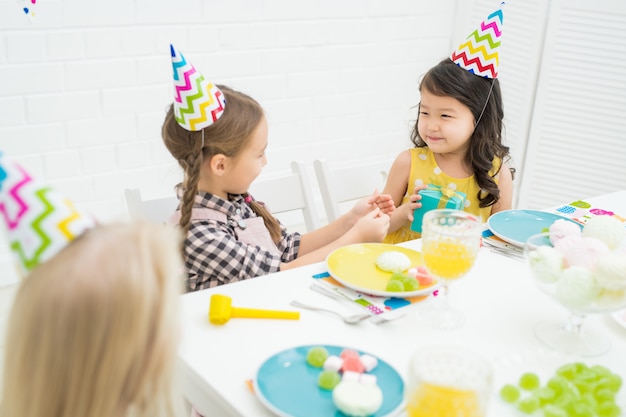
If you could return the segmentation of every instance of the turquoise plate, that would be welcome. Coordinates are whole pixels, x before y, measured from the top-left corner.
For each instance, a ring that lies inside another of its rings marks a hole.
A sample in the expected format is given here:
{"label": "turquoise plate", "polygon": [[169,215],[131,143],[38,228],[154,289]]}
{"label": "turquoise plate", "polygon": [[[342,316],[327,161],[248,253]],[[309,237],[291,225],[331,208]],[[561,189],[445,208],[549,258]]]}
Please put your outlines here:
{"label": "turquoise plate", "polygon": [[[307,352],[314,346],[323,346],[328,350],[329,354],[338,356],[346,348],[338,346],[320,345],[306,345],[285,350],[273,355],[261,365],[254,380],[254,389],[257,396],[265,406],[277,415],[283,417],[346,417],[334,405],[332,399],[332,391],[324,390],[318,387],[317,378],[322,370],[311,366],[306,363]],[[404,383],[399,373],[386,362],[378,358],[378,365],[369,373],[377,376],[377,383],[383,393],[383,404],[374,417],[381,417],[395,415],[404,407],[403,393],[404,389]],[[357,350],[361,355],[366,353]]]}
{"label": "turquoise plate", "polygon": [[528,238],[534,235],[545,231],[557,220],[561,219],[572,222],[582,229],[580,224],[570,219],[550,212],[531,210],[505,210],[492,215],[487,222],[489,229],[498,237],[516,246],[522,247]]}

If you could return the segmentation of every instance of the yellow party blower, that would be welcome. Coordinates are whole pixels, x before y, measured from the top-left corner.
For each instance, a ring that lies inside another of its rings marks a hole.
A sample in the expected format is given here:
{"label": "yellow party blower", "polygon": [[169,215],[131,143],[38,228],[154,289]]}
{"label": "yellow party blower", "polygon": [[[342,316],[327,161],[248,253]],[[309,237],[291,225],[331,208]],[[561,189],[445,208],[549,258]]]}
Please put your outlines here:
{"label": "yellow party blower", "polygon": [[259,318],[282,319],[287,319],[298,320],[300,317],[300,313],[296,311],[260,310],[262,309],[241,308],[233,307],[231,298],[225,295],[215,294],[210,298],[209,321],[213,324],[224,324],[232,318]]}

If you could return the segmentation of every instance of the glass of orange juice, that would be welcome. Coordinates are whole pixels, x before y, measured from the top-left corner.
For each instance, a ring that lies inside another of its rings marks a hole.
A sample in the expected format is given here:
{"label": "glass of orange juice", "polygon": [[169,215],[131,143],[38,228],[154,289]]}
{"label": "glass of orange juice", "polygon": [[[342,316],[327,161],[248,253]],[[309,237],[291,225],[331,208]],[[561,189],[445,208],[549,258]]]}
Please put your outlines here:
{"label": "glass of orange juice", "polygon": [[405,387],[405,394],[407,417],[485,417],[492,384],[492,369],[488,361],[477,353],[450,346],[427,346],[416,351],[411,358],[407,383]]}
{"label": "glass of orange juice", "polygon": [[429,211],[424,215],[421,235],[422,243],[421,251],[425,266],[430,273],[439,279],[442,285],[434,304],[421,310],[420,316],[430,325],[436,328],[451,329],[460,327],[465,323],[465,318],[462,312],[449,306],[448,297],[450,283],[462,277],[471,269],[480,248],[482,225],[477,217],[464,211],[449,209],[438,209]]}

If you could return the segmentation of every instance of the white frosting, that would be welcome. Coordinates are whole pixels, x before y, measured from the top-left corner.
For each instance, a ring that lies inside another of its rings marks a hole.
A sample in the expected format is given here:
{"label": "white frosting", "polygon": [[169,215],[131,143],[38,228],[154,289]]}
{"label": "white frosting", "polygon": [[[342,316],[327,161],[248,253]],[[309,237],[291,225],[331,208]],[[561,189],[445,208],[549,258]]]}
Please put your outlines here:
{"label": "white frosting", "polygon": [[375,384],[356,382],[358,381],[347,380],[344,378],[333,390],[332,395],[333,401],[336,407],[347,416],[354,417],[365,417],[376,413],[382,405],[383,399],[383,393],[379,386]]}
{"label": "white frosting", "polygon": [[403,253],[396,251],[386,251],[377,256],[376,263],[377,267],[384,271],[391,272],[402,272],[406,270],[411,267],[411,262],[410,258]]}

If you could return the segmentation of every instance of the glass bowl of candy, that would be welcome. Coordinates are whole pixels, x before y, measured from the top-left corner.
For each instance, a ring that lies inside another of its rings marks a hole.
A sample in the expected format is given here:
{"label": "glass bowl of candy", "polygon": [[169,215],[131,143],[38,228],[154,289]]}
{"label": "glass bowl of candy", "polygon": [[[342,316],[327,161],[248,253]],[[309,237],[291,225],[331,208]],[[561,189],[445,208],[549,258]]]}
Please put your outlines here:
{"label": "glass bowl of candy", "polygon": [[626,230],[624,223],[610,216],[599,216],[591,218],[582,228],[569,220],[558,220],[551,225],[548,231],[529,237],[524,246],[524,255],[537,287],[570,312],[569,318],[563,322],[541,322],[536,326],[535,331],[538,338],[551,348],[567,353],[584,356],[593,356],[602,354],[610,349],[610,340],[601,332],[584,325],[585,315],[612,312],[626,307]]}

